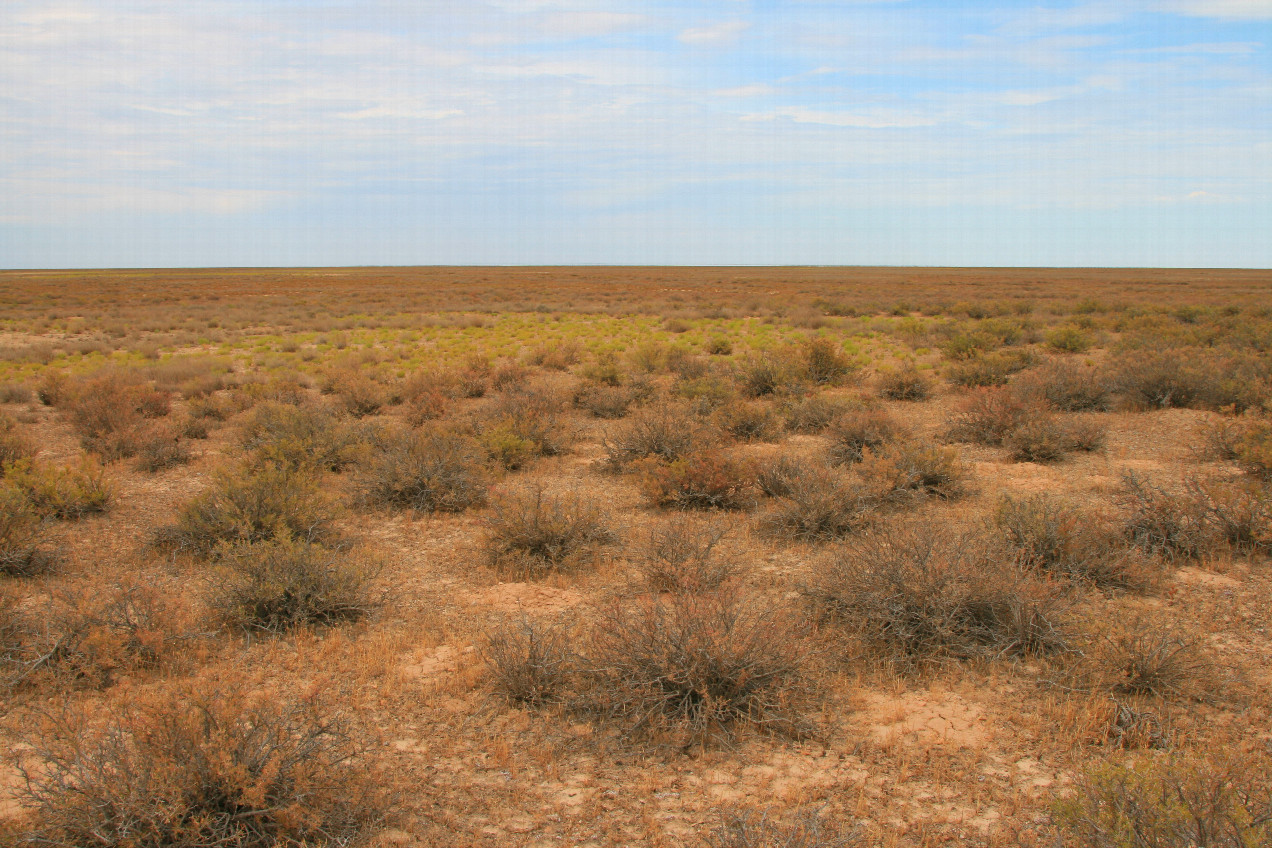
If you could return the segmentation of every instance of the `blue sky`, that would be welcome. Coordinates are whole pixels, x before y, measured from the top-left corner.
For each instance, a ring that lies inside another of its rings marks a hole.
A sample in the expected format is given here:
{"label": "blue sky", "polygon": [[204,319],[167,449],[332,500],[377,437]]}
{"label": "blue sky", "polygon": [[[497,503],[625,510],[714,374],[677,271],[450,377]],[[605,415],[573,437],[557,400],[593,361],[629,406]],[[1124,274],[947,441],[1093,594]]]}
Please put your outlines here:
{"label": "blue sky", "polygon": [[0,8],[0,267],[421,264],[802,264],[1272,266],[1272,0],[1114,0],[1079,4],[908,0],[706,0],[695,2],[604,0],[344,0],[6,0]]}

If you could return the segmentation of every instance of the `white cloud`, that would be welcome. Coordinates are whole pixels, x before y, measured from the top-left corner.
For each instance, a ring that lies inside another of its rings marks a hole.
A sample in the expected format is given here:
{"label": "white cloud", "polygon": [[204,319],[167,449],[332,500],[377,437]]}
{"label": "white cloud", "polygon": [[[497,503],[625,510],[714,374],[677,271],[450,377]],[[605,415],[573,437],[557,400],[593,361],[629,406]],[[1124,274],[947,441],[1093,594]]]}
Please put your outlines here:
{"label": "white cloud", "polygon": [[730,88],[718,89],[711,93],[721,97],[740,98],[763,96],[773,94],[776,90],[771,85],[765,84],[752,84],[748,85],[740,86]]}
{"label": "white cloud", "polygon": [[1210,17],[1229,20],[1272,20],[1272,0],[1167,0],[1156,5],[1159,10],[1197,17]]}
{"label": "white cloud", "polygon": [[680,32],[677,39],[686,44],[697,46],[720,46],[734,43],[751,25],[746,21],[728,21],[708,26],[688,28]]}
{"label": "white cloud", "polygon": [[904,128],[924,127],[936,125],[940,122],[933,117],[893,110],[873,110],[866,112],[844,112],[817,110],[800,107],[782,107],[771,112],[746,115],[742,119],[750,122],[775,120],[781,118],[787,118],[797,123],[821,124],[829,126],[871,129]]}

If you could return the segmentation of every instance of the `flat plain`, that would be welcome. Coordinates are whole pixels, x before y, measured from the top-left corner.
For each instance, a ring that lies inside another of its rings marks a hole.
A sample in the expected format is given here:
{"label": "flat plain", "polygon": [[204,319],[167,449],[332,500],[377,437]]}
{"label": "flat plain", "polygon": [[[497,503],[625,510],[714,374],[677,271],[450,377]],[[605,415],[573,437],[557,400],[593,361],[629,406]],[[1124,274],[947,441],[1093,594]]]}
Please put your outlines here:
{"label": "flat plain", "polygon": [[1272,271],[1212,270],[846,268],[514,268],[15,271],[0,276],[0,845],[830,846],[835,845],[1272,846],[1272,420]]}

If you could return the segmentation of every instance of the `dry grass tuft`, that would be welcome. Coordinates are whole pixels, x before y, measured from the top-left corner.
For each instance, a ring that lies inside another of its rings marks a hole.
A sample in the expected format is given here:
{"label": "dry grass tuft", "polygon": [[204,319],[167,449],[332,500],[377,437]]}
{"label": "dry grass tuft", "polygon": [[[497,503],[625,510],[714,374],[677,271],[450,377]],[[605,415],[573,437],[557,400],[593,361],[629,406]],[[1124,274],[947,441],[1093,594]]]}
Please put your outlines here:
{"label": "dry grass tuft", "polygon": [[576,658],[571,649],[572,638],[569,628],[560,622],[543,623],[529,619],[523,614],[519,618],[502,622],[486,635],[480,649],[490,687],[502,698],[512,705],[537,707],[564,697],[570,680],[576,670]]}
{"label": "dry grass tuft", "polygon": [[799,811],[783,820],[774,817],[767,811],[739,809],[725,812],[720,823],[707,838],[708,848],[846,848],[864,843],[860,829],[845,822],[831,820],[815,810]]}

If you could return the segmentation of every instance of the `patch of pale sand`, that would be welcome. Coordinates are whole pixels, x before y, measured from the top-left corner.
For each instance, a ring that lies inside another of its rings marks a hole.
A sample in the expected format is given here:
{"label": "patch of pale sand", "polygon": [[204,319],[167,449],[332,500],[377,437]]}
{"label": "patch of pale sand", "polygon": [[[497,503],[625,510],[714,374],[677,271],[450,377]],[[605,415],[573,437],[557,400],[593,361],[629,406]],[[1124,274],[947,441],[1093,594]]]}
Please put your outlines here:
{"label": "patch of pale sand", "polygon": [[898,697],[881,693],[866,693],[864,708],[859,715],[875,742],[883,744],[900,744],[957,749],[983,747],[988,740],[987,720],[981,708],[953,692],[908,692]]}
{"label": "patch of pale sand", "polygon": [[575,607],[585,599],[584,593],[577,590],[538,583],[518,582],[496,584],[462,594],[460,598],[461,602],[480,609],[491,609],[504,612],[549,613],[559,612]]}
{"label": "patch of pale sand", "polygon": [[1200,586],[1222,590],[1236,588],[1242,586],[1242,581],[1231,576],[1217,573],[1193,566],[1187,566],[1178,569],[1172,578],[1177,582],[1194,586]]}

